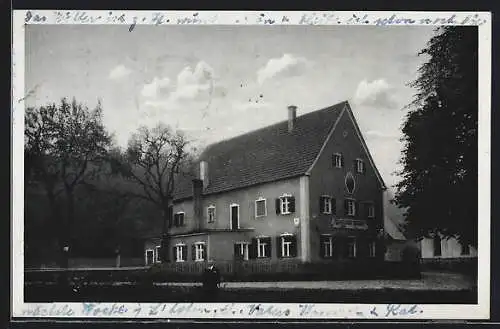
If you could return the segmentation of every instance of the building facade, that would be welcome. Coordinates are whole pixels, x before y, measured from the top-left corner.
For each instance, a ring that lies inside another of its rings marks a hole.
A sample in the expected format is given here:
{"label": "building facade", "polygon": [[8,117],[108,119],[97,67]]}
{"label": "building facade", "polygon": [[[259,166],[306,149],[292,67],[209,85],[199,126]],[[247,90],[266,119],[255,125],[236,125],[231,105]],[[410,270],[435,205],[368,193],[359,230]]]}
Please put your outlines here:
{"label": "building facade", "polygon": [[464,259],[469,258],[477,258],[477,251],[474,247],[461,244],[456,238],[445,238],[438,235],[433,238],[423,238],[420,242],[420,246],[422,258],[424,260],[456,259],[460,258]]}
{"label": "building facade", "polygon": [[[200,157],[197,172],[178,183],[172,208],[172,220],[169,224],[169,259],[175,263],[196,262],[244,262],[256,260],[276,262],[287,260],[310,262],[347,259],[384,258],[384,249],[378,239],[384,228],[383,194],[386,188],[366,145],[348,102],[343,102],[330,107],[298,116],[296,106],[287,108],[288,120],[209,146]],[[146,242],[144,259],[147,266],[160,261],[160,234]]]}

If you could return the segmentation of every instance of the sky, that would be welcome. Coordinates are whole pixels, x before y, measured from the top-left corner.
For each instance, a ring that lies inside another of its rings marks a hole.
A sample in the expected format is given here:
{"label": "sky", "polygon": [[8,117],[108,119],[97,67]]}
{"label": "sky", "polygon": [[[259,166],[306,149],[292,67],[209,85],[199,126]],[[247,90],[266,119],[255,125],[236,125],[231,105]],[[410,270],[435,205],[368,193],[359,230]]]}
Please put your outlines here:
{"label": "sky", "polygon": [[404,108],[411,100],[416,91],[407,85],[417,77],[417,69],[427,58],[417,55],[433,35],[434,27],[311,26],[137,26],[130,33],[127,25],[26,25],[25,89],[30,96],[26,99],[26,106],[37,106],[59,101],[63,97],[73,98],[93,109],[101,99],[105,126],[114,134],[116,144],[125,147],[130,136],[142,125],[151,127],[161,122],[182,131],[199,147],[287,119],[287,105],[297,105],[297,116],[348,100],[379,171],[388,186],[396,184],[402,147],[401,128],[406,112]]}

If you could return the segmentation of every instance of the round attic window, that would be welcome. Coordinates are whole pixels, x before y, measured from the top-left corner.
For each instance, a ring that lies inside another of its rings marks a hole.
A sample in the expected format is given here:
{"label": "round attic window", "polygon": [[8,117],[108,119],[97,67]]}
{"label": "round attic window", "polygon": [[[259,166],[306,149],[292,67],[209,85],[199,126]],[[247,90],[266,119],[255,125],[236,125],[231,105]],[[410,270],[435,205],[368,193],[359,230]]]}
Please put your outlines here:
{"label": "round attic window", "polygon": [[346,174],[345,181],[345,185],[348,192],[348,193],[352,194],[354,192],[355,188],[355,180],[351,172],[349,172]]}

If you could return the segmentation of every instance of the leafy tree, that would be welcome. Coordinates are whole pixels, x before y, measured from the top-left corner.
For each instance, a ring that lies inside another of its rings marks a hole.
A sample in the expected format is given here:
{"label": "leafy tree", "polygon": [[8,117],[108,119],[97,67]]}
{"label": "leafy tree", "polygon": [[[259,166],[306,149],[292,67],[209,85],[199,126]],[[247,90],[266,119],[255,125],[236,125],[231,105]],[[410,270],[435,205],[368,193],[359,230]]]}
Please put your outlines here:
{"label": "leafy tree", "polygon": [[413,101],[408,107],[409,111],[402,129],[404,135],[403,140],[405,144],[401,161],[403,168],[400,174],[403,179],[396,185],[397,191],[395,201],[400,207],[405,208],[408,230],[419,238],[441,233],[446,237],[456,237],[463,243],[477,246],[478,206],[477,202],[478,190],[477,146],[478,112],[478,32],[476,27],[440,27],[419,55],[429,55],[429,60],[420,67],[417,79],[410,84],[418,90]]}
{"label": "leafy tree", "polygon": [[[28,108],[25,113],[25,175],[27,183],[26,187],[34,187],[42,190],[47,198],[51,213],[50,225],[58,251],[64,256],[63,247],[70,245],[72,235],[73,220],[75,216],[75,190],[81,183],[94,176],[98,171],[110,144],[111,140],[102,123],[102,110],[100,102],[95,109],[91,110],[74,99],[70,103],[64,97],[58,105],[54,103],[36,108]],[[61,257],[60,261],[64,262],[65,258]]]}
{"label": "leafy tree", "polygon": [[149,201],[161,211],[163,220],[162,255],[164,260],[168,260],[168,223],[172,220],[170,208],[172,201],[176,179],[183,174],[183,170],[191,157],[188,148],[188,142],[181,132],[175,132],[168,125],[159,124],[151,129],[144,127],[139,128],[137,133],[130,138],[128,146],[124,153],[117,149],[112,151],[112,168],[142,188],[142,192],[127,191],[129,195]]}

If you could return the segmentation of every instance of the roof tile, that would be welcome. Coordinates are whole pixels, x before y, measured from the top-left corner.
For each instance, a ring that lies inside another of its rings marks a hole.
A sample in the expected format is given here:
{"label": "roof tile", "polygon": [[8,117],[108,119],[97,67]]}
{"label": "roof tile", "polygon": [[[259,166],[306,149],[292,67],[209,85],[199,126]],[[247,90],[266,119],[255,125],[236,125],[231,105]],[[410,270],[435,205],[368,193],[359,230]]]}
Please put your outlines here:
{"label": "roof tile", "polygon": [[[332,106],[305,114],[297,117],[292,132],[288,132],[288,124],[286,120],[245,134],[210,145],[206,149],[199,158],[200,161],[205,160],[208,164],[208,170],[209,184],[204,192],[205,195],[222,192],[268,182],[304,175],[313,163],[333,126],[347,102],[343,102]],[[192,185],[191,181],[197,175],[187,175],[176,184],[175,200],[192,197]]]}

